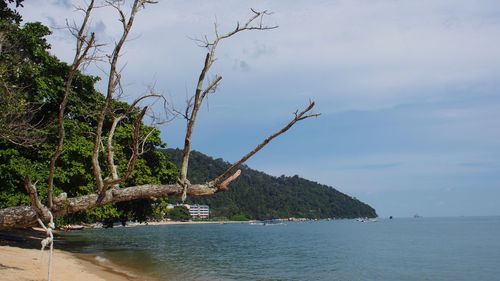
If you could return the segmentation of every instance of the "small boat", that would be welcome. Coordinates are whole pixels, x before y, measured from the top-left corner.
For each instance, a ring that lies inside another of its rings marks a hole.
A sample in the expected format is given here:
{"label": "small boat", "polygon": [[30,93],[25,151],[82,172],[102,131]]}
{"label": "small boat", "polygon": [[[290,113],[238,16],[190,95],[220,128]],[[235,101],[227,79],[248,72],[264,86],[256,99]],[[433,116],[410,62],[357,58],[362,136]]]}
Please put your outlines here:
{"label": "small boat", "polygon": [[64,226],[64,228],[63,228],[65,232],[67,232],[73,230],[83,230],[84,228],[84,226],[82,225],[70,225],[72,224]]}
{"label": "small boat", "polygon": [[272,220],[267,220],[263,221],[263,225],[266,226],[280,225],[284,225],[285,224],[281,221],[276,219],[270,219]]}
{"label": "small boat", "polygon": [[356,221],[361,222],[378,222],[378,219],[376,218],[372,218],[370,219],[366,217],[364,218],[357,218]]}

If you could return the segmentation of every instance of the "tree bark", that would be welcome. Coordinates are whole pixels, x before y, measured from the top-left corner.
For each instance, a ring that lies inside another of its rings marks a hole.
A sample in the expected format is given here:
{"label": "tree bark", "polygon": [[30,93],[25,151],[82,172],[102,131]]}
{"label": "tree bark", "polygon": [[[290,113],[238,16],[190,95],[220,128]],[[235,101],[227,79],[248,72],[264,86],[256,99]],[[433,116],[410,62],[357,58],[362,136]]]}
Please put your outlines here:
{"label": "tree bark", "polygon": [[[183,191],[183,187],[178,184],[159,185],[149,184],[130,187],[119,189],[111,189],[106,191],[100,199],[97,193],[68,199],[64,195],[54,198],[52,212],[55,217],[59,217],[108,204],[141,199],[155,199],[163,197],[182,195]],[[0,209],[0,230],[6,230],[16,228],[22,228],[32,226],[37,224],[37,213],[33,207],[27,206],[20,206]],[[211,195],[226,189],[229,183],[225,183],[224,188],[218,187],[211,187],[206,184],[189,185],[187,192],[189,196],[202,196]]]}

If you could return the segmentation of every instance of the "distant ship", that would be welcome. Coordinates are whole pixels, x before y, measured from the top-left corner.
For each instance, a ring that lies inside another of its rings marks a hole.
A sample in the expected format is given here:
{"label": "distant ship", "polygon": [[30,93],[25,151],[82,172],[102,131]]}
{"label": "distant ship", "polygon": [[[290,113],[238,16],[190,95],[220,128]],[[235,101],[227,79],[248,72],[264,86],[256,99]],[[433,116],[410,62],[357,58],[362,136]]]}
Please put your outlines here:
{"label": "distant ship", "polygon": [[423,217],[417,214],[416,215],[415,213],[414,218],[421,218]]}
{"label": "distant ship", "polygon": [[361,222],[378,222],[378,219],[374,218],[371,218],[371,219],[364,217],[366,218],[357,218],[356,221]]}

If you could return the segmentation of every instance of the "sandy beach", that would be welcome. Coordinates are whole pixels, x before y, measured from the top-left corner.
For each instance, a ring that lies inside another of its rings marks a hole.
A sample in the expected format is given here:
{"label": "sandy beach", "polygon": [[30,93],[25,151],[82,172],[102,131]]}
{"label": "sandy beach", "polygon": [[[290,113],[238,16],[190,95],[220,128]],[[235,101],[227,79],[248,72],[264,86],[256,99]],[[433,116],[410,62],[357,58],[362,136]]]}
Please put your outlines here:
{"label": "sandy beach", "polygon": [[[56,281],[75,280],[100,281],[103,280],[119,281],[128,280],[145,280],[130,273],[116,271],[112,266],[100,266],[78,257],[74,254],[55,249],[53,259],[53,265],[52,280]],[[0,246],[0,280],[47,280],[48,250],[44,251],[42,256],[41,251],[36,249],[26,249],[8,246]]]}
{"label": "sandy beach", "polygon": [[[47,248],[42,255],[40,241],[45,237],[45,233],[38,228],[31,229],[19,229],[0,232],[0,281],[5,280],[37,280],[35,281],[47,280],[49,250]],[[117,266],[109,261],[104,259],[97,260],[95,255],[74,253],[61,250],[62,245],[59,244],[56,230],[56,240],[52,263],[52,280],[56,281],[75,280],[87,280],[91,281],[104,280],[118,281],[129,280],[152,280],[139,274]]]}

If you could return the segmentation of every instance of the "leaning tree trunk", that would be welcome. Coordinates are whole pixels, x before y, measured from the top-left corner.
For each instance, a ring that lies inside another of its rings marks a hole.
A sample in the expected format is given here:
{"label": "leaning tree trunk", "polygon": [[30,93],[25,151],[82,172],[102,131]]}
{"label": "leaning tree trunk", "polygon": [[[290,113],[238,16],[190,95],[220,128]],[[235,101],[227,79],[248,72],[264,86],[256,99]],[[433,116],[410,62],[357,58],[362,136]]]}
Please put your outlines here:
{"label": "leaning tree trunk", "polygon": [[[119,189],[111,189],[106,191],[100,198],[98,194],[93,194],[71,198],[65,198],[64,194],[54,199],[52,212],[55,217],[59,217],[108,204],[113,203],[142,199],[154,199],[169,196],[181,195],[183,192],[183,187],[177,184],[161,185],[146,184],[144,185],[130,187]],[[0,230],[3,230],[33,226],[37,224],[37,211],[35,207],[27,206],[20,206],[0,209]],[[211,195],[217,192],[221,189],[205,184],[201,185],[191,185],[188,189],[188,195],[193,196],[198,196]]]}

